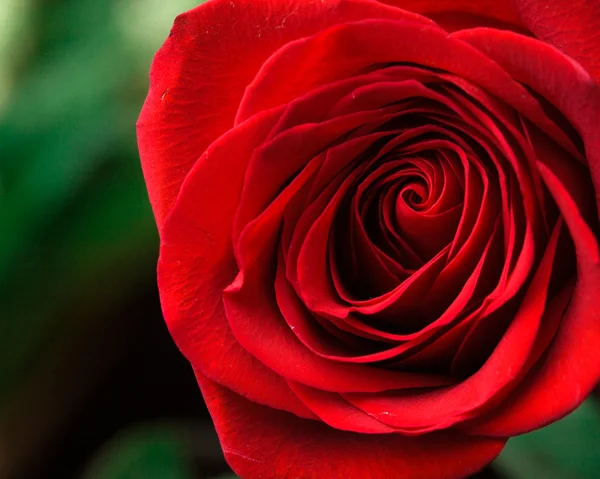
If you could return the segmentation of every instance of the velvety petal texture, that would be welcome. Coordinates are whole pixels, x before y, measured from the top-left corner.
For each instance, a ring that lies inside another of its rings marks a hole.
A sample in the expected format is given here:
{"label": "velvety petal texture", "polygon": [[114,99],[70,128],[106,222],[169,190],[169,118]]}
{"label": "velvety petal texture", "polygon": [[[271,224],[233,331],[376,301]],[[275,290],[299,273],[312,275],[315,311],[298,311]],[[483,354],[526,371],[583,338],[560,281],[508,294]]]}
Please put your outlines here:
{"label": "velvety petal texture", "polygon": [[[314,421],[306,421],[286,413],[279,413],[252,403],[198,374],[198,381],[216,426],[227,461],[240,477],[262,478],[266,479],[319,478],[343,479],[351,477],[372,478],[402,477],[408,479],[427,479],[432,478],[455,479],[478,470],[498,454],[504,442],[492,439],[480,439],[448,432],[416,438],[409,438],[398,435],[364,435],[339,431]],[[253,431],[254,440],[248,440],[247,431]]]}
{"label": "velvety petal texture", "polygon": [[312,34],[330,26],[367,18],[409,17],[417,21],[430,22],[411,13],[391,8],[370,0],[329,0],[325,1],[271,0],[235,1],[211,0],[177,18],[168,38],[155,57],[150,74],[150,89],[137,123],[138,141],[147,188],[160,233],[165,218],[174,203],[183,180],[193,165],[212,142],[232,127],[244,90],[270,55],[286,43]]}
{"label": "velvety petal texture", "polygon": [[539,38],[561,50],[581,64],[591,75],[596,81],[600,81],[600,3],[595,0],[575,0],[571,1],[557,0],[513,0],[515,10],[521,23]]}
{"label": "velvety petal texture", "polygon": [[505,2],[449,0],[212,0],[180,16],[152,65],[150,90],[137,126],[142,164],[161,239],[158,281],[164,315],[173,338],[194,369],[229,464],[241,478],[461,478],[477,471],[497,455],[508,437],[547,425],[579,405],[599,381],[600,223],[600,87],[597,81],[597,4],[580,1],[570,10],[566,2]]}

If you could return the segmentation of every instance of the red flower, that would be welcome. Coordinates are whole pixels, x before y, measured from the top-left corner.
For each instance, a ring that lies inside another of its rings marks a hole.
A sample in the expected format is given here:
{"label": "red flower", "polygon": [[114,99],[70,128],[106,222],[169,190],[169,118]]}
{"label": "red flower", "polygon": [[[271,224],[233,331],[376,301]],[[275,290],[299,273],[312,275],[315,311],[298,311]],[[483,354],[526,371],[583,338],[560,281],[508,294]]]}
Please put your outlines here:
{"label": "red flower", "polygon": [[597,199],[600,181],[600,2],[581,0],[471,0],[360,0],[213,0],[178,17],[168,40],[157,54],[151,72],[151,87],[137,126],[142,164],[161,239],[158,279],[165,319],[176,342],[193,366],[230,465],[242,478],[457,478],[472,473],[494,458],[508,437],[548,424],[576,408],[600,378],[600,261]]}

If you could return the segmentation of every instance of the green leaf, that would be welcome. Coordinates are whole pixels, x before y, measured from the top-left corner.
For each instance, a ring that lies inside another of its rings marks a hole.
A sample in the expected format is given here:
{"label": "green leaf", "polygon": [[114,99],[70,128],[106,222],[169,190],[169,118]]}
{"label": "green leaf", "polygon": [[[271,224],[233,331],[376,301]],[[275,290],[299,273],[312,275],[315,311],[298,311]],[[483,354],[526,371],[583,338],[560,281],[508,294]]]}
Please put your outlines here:
{"label": "green leaf", "polygon": [[598,402],[595,398],[591,398],[570,415],[563,419],[547,427],[534,432],[510,439],[505,448],[494,464],[497,469],[503,472],[512,479],[597,479],[600,469],[600,408]]}
{"label": "green leaf", "polygon": [[178,428],[166,425],[150,425],[121,433],[100,451],[99,455],[94,459],[88,470],[84,475],[84,479],[194,479],[192,472],[185,454],[187,445],[184,436]]}

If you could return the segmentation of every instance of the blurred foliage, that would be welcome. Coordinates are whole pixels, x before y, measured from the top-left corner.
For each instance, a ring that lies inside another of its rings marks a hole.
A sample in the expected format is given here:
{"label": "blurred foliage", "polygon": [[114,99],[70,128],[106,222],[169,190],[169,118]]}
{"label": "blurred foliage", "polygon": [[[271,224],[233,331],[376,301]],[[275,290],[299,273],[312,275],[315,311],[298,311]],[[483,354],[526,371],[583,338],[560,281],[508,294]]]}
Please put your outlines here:
{"label": "blurred foliage", "polygon": [[[143,277],[152,276],[157,253],[157,237],[137,155],[135,123],[147,90],[149,66],[154,53],[167,36],[175,15],[201,2],[192,0],[0,0],[0,256],[0,336],[0,408],[63,336],[76,334],[87,317],[77,312],[91,307],[102,310],[127,292],[128,288]],[[494,465],[505,477],[517,479],[593,479],[600,470],[600,416],[597,403],[590,401],[569,417],[545,429],[511,440]],[[190,477],[179,432],[167,428],[149,427],[122,434],[105,448],[90,470],[88,479],[162,478],[185,479]]]}
{"label": "blurred foliage", "polygon": [[171,426],[145,426],[122,434],[111,442],[96,457],[83,479],[193,479],[194,475],[189,468],[188,460],[184,453],[187,447],[180,432]]}
{"label": "blurred foliage", "polygon": [[147,0],[66,0],[62,1],[4,0],[0,3],[0,91],[4,92],[0,100],[0,220],[2,235],[0,242],[1,333],[3,345],[0,351],[0,405],[6,395],[37,361],[42,350],[58,336],[69,332],[81,318],[63,313],[77,304],[94,301],[108,304],[145,270],[139,267],[156,261],[157,237],[138,160],[134,126],[147,90],[148,70],[153,54],[167,36],[174,16],[198,3],[190,0],[153,1]]}
{"label": "blurred foliage", "polygon": [[506,476],[512,479],[594,479],[600,476],[600,409],[597,398],[589,400],[567,417],[543,429],[534,432],[510,439],[502,453],[495,463],[498,469],[504,472]]}

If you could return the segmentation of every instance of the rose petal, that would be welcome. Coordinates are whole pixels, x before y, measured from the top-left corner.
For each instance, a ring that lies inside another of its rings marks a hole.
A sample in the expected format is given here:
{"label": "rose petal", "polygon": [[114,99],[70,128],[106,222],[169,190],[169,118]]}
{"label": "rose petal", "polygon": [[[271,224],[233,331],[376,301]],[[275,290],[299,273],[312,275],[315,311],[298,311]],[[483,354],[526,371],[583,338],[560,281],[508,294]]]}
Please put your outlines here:
{"label": "rose petal", "polygon": [[[158,280],[164,317],[175,341],[194,368],[257,402],[308,417],[313,416],[297,399],[283,380],[242,349],[235,339],[228,325],[221,297],[222,290],[232,281],[237,271],[231,243],[232,219],[241,192],[244,170],[254,143],[265,137],[277,120],[281,109],[261,114],[229,132],[212,146],[194,166],[182,189],[181,194],[164,227],[158,271]],[[212,200],[222,194],[218,204]]]}
{"label": "rose petal", "polygon": [[294,479],[298,478],[315,479],[325,477],[333,479],[363,479],[367,477],[394,479],[428,479],[434,478],[458,479],[476,472],[493,459],[501,450],[504,444],[503,440],[469,436],[453,431],[432,434],[416,438],[410,438],[395,434],[377,435],[358,434],[336,430],[325,425],[301,419],[254,404],[198,374],[198,380],[215,425],[226,459],[236,474],[246,479]]}
{"label": "rose petal", "polygon": [[513,381],[515,377],[525,364],[530,353],[543,320],[554,257],[562,223],[558,222],[556,226],[539,268],[530,285],[524,300],[515,318],[510,325],[506,333],[486,363],[474,374],[462,382],[446,388],[423,393],[403,392],[385,395],[343,394],[348,401],[386,424],[403,428],[403,432],[418,434],[448,427],[466,419],[470,419],[476,410],[486,405],[500,391]]}
{"label": "rose petal", "polygon": [[338,430],[367,434],[380,434],[393,433],[396,429],[387,425],[368,415],[363,411],[350,404],[338,394],[320,390],[303,385],[299,383],[292,382],[288,382],[289,386],[300,399],[324,422],[328,425]]}
{"label": "rose petal", "polygon": [[377,0],[383,3],[425,15],[437,14],[451,12],[459,14],[478,15],[495,19],[499,21],[519,25],[519,19],[511,2],[499,2],[496,0]]}
{"label": "rose petal", "polygon": [[522,23],[540,39],[554,46],[569,55],[583,65],[596,80],[600,82],[600,3],[595,0],[513,0],[516,11]]}
{"label": "rose petal", "polygon": [[[600,206],[600,137],[597,133],[600,122],[600,87],[582,67],[554,48],[539,41],[509,32],[492,31],[484,29],[472,29],[451,34],[455,38],[460,39],[474,46],[498,64],[516,80],[527,85],[544,97],[562,113],[578,131],[584,143],[587,160],[596,192],[597,202]],[[530,118],[536,126],[542,127],[535,119]],[[549,135],[556,140],[556,135]]]}
{"label": "rose petal", "polygon": [[[570,142],[564,132],[549,119],[541,107],[529,92],[496,63],[474,48],[464,42],[464,31],[449,35],[437,26],[423,25],[411,20],[376,19],[344,24],[330,28],[310,37],[291,42],[281,48],[268,59],[247,89],[238,112],[238,121],[268,107],[287,103],[309,91],[327,83],[354,76],[374,67],[390,63],[407,62],[445,70],[483,87],[530,119],[562,145],[569,149]],[[511,32],[489,30],[491,37],[497,32],[544,45],[537,41]],[[466,30],[472,32],[484,29]],[[535,54],[531,51],[527,58]]]}
{"label": "rose petal", "polygon": [[212,142],[234,125],[234,119],[246,87],[255,76],[266,59],[281,46],[293,40],[307,36],[335,24],[375,17],[407,18],[420,23],[430,22],[426,18],[369,0],[330,0],[326,2],[297,0],[278,1],[268,0],[212,0],[178,16],[169,37],[156,55],[151,69],[149,92],[137,124],[139,150],[146,183],[160,233],[167,214],[175,202],[180,186],[192,166]]}
{"label": "rose petal", "polygon": [[420,387],[430,387],[448,383],[448,378],[432,375],[407,373],[382,369],[378,369],[356,364],[345,364],[327,360],[314,354],[301,343],[288,327],[269,288],[273,287],[273,278],[267,277],[254,266],[246,267],[244,275],[240,275],[226,291],[224,298],[228,320],[237,339],[244,348],[263,363],[283,377],[320,389],[334,392],[341,391],[369,392]]}
{"label": "rose petal", "polygon": [[486,420],[473,427],[473,432],[496,435],[515,435],[541,427],[566,415],[578,406],[597,384],[600,378],[600,358],[597,347],[600,342],[600,319],[596,300],[600,295],[600,253],[596,237],[584,220],[575,199],[582,191],[575,184],[571,193],[568,188],[568,178],[556,176],[557,172],[550,169],[558,165],[540,163],[539,167],[545,182],[555,199],[564,217],[575,244],[577,259],[577,280],[571,301],[562,319],[559,331],[542,363],[524,379],[508,400]]}

